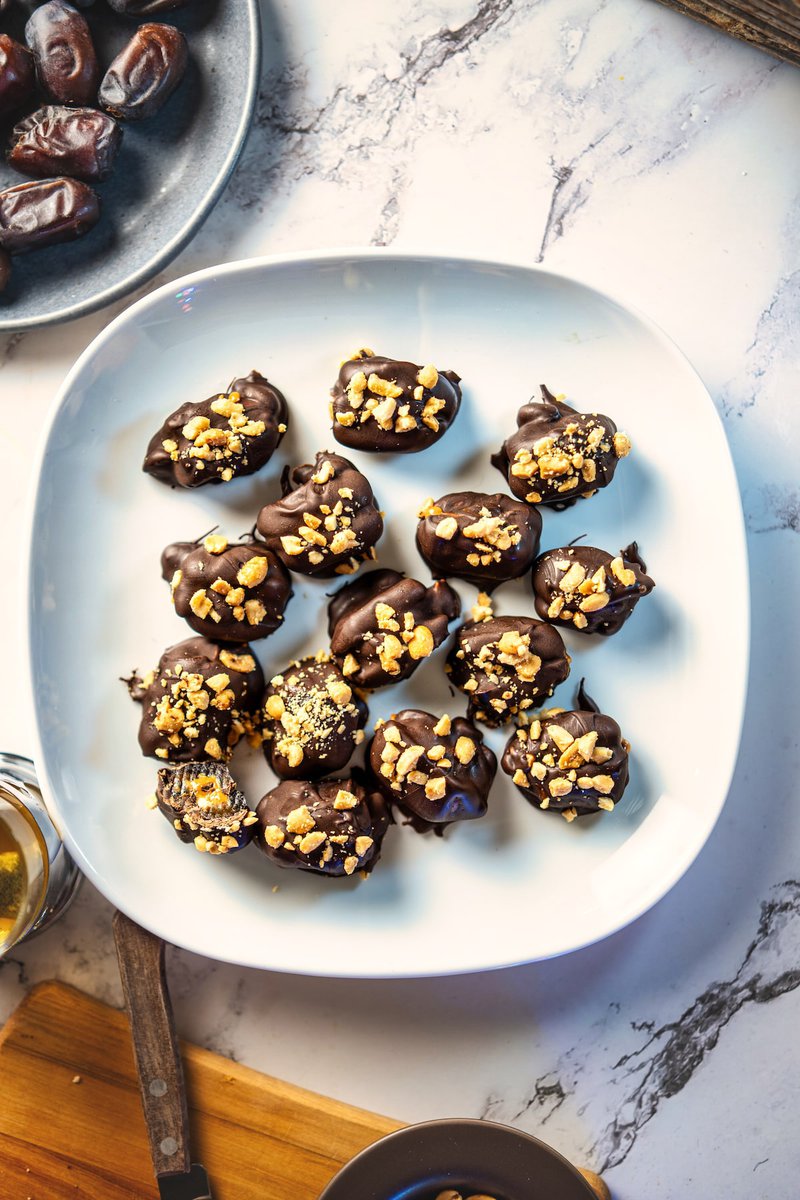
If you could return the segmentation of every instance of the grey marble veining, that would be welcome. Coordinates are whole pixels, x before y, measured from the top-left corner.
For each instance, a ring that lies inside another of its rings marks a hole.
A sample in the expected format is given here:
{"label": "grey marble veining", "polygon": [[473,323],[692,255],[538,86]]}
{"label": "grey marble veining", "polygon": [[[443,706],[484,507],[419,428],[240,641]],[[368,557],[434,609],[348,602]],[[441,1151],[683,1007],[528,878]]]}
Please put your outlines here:
{"label": "grey marble veining", "polygon": [[[481,976],[391,983],[280,978],[172,952],[169,966],[183,1035],[279,1076],[409,1120],[459,1113],[507,1121],[540,1135],[576,1160],[604,1170],[618,1200],[792,1200],[798,1193],[797,1085],[800,1006],[800,700],[800,648],[793,607],[800,585],[799,378],[800,185],[795,148],[800,72],[646,0],[410,0],[398,5],[368,5],[357,0],[264,0],[265,60],[257,117],[241,164],[224,198],[198,237],[157,283],[215,261],[336,244],[384,244],[512,258],[578,274],[642,307],[680,344],[711,389],[732,448],[743,497],[751,566],[753,651],[747,712],[735,781],[715,832],[688,874],[654,910],[607,941],[562,959]],[[73,358],[124,304],[69,326],[0,340],[0,438],[6,470],[1,486],[7,527],[20,528],[30,457],[21,452]],[[0,1020],[40,980],[56,975],[112,1003],[121,1002],[106,904],[88,885],[65,921],[0,966]],[[679,733],[703,754],[703,707],[725,697],[676,698]],[[3,740],[22,753],[30,746],[26,706],[2,700]],[[0,603],[4,629],[14,620],[22,590],[21,567],[12,563]],[[698,602],[725,605],[725,580],[706,580],[697,546]],[[13,642],[4,649],[11,678],[24,672],[21,650]],[[341,1047],[356,1043],[370,1051],[341,1061]]]}

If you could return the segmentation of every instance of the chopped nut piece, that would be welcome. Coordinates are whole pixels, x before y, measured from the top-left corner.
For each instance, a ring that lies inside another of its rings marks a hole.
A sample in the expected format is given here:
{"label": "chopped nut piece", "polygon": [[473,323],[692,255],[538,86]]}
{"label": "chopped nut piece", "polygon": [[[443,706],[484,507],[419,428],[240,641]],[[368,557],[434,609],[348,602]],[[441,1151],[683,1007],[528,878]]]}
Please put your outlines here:
{"label": "chopped nut piece", "polygon": [[446,779],[442,776],[429,779],[425,786],[425,794],[428,799],[433,800],[438,800],[444,798],[446,791]]}
{"label": "chopped nut piece", "polygon": [[199,435],[210,427],[210,421],[207,417],[201,416],[196,416],[189,421],[182,429],[182,436],[188,440],[193,442]]}
{"label": "chopped nut piece", "polygon": [[446,736],[450,733],[451,725],[451,717],[444,713],[434,727],[433,731],[436,736],[442,737]]}
{"label": "chopped nut piece", "polygon": [[607,606],[610,600],[608,593],[604,592],[589,594],[580,602],[580,608],[584,613],[598,611]]}
{"label": "chopped nut piece", "polygon": [[237,572],[237,582],[240,586],[252,588],[257,587],[267,577],[269,564],[267,558],[263,556],[254,556],[246,561]]}
{"label": "chopped nut piece", "polygon": [[359,668],[358,662],[352,654],[347,654],[343,662],[342,671],[345,676],[349,676],[358,672]]}
{"label": "chopped nut piece", "polygon": [[344,862],[344,870],[347,875],[352,875],[358,866],[358,858],[354,856],[348,856]]}
{"label": "chopped nut piece", "polygon": [[222,535],[209,534],[203,539],[203,545],[207,552],[216,555],[223,553],[228,547],[228,539]]}
{"label": "chopped nut piece", "polygon": [[444,517],[437,525],[435,531],[436,536],[444,540],[451,540],[458,531],[458,521],[453,517]]}
{"label": "chopped nut piece", "polygon": [[334,809],[341,811],[351,810],[357,807],[358,803],[358,798],[352,793],[344,789],[339,789],[334,800]]}
{"label": "chopped nut piece", "polygon": [[283,844],[285,839],[283,832],[279,826],[275,825],[269,825],[264,830],[264,838],[266,842],[271,848],[276,849],[280,848]]}
{"label": "chopped nut piece", "polygon": [[400,776],[405,775],[416,767],[418,761],[425,751],[423,746],[415,745],[406,748],[400,755],[395,765],[396,774]]}
{"label": "chopped nut piece", "polygon": [[212,758],[216,760],[220,760],[224,757],[223,752],[217,739],[215,738],[209,738],[204,745],[204,751]]}
{"label": "chopped nut piece", "polygon": [[431,631],[427,626],[421,625],[415,628],[408,644],[408,651],[411,658],[415,660],[426,658],[433,652],[434,646],[434,639]]}
{"label": "chopped nut piece", "polygon": [[302,805],[289,812],[286,818],[286,828],[289,833],[303,835],[314,829],[316,823],[309,810],[306,805]]}
{"label": "chopped nut piece", "polygon": [[374,839],[369,836],[363,835],[356,838],[355,845],[356,853],[360,859],[365,856],[374,843]]}
{"label": "chopped nut piece", "polygon": [[205,589],[198,589],[191,597],[189,603],[191,611],[200,619],[205,619],[213,608],[213,603],[207,595]]}
{"label": "chopped nut piece", "polygon": [[321,831],[314,831],[303,836],[298,844],[298,848],[300,852],[307,855],[312,853],[322,845],[326,839],[326,834]]}
{"label": "chopped nut piece", "polygon": [[329,459],[325,459],[320,466],[317,472],[311,476],[311,481],[316,484],[323,485],[335,476],[335,468]]}
{"label": "chopped nut piece", "polygon": [[337,706],[341,707],[350,703],[352,696],[352,690],[344,681],[334,678],[327,682],[326,687],[327,691],[331,698]]}
{"label": "chopped nut piece", "polygon": [[558,777],[549,781],[548,789],[552,797],[564,796],[572,791],[572,784],[568,779]]}
{"label": "chopped nut piece", "polygon": [[466,765],[471,762],[476,752],[476,744],[471,738],[462,736],[457,739],[455,750],[456,757],[462,765]]}
{"label": "chopped nut piece", "polygon": [[431,364],[427,364],[420,369],[417,374],[417,382],[425,388],[429,389],[433,389],[436,385],[438,381],[438,370]]}
{"label": "chopped nut piece", "polygon": [[631,447],[631,442],[627,435],[621,432],[614,433],[613,442],[614,452],[618,459],[626,456],[630,453]]}

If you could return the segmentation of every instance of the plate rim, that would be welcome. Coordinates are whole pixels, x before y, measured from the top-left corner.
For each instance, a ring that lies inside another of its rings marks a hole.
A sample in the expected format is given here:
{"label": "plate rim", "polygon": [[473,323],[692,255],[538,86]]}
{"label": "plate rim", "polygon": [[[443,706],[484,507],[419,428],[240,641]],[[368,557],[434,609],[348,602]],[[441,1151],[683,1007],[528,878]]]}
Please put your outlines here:
{"label": "plate rim", "polygon": [[[259,256],[201,268],[162,285],[122,310],[84,349],[65,378],[53,400],[37,449],[26,508],[23,572],[26,598],[22,606],[22,638],[26,653],[29,685],[33,704],[33,755],[43,797],[66,847],[86,877],[110,903],[166,941],[207,958],[239,966],[313,978],[380,979],[437,978],[505,969],[560,957],[606,940],[629,926],[669,894],[699,856],[715,828],[727,800],[739,754],[747,697],[751,648],[751,614],[749,560],[741,493],[729,442],[719,410],[703,380],[683,351],[655,321],[634,305],[578,275],[516,260],[380,246],[348,246]],[[173,291],[230,275],[301,265],[323,266],[372,259],[394,260],[405,263],[422,261],[435,265],[453,264],[460,268],[489,269],[542,277],[580,287],[636,318],[670,353],[678,358],[705,395],[721,435],[726,472],[737,502],[729,517],[741,552],[737,559],[741,577],[736,592],[739,598],[741,627],[737,632],[743,652],[739,657],[735,696],[737,718],[727,757],[719,773],[719,799],[701,841],[675,859],[669,872],[643,893],[639,904],[621,923],[553,952],[509,957],[442,968],[400,969],[391,971],[310,969],[252,962],[209,946],[189,936],[173,943],[173,931],[166,932],[155,923],[141,922],[135,911],[120,901],[106,879],[101,881],[75,841],[60,808],[43,749],[39,696],[33,674],[33,603],[34,535],[43,470],[55,424],[75,382],[93,359],[125,325],[136,320]]]}
{"label": "plate rim", "polygon": [[246,87],[245,100],[235,132],[227,152],[201,203],[170,240],[151,258],[123,280],[84,300],[48,313],[17,319],[5,319],[0,306],[0,334],[10,334],[62,324],[81,318],[111,304],[145,284],[172,261],[188,244],[204,224],[226,187],[244,147],[251,125],[259,90],[262,42],[258,0],[244,0],[249,32],[246,68]]}

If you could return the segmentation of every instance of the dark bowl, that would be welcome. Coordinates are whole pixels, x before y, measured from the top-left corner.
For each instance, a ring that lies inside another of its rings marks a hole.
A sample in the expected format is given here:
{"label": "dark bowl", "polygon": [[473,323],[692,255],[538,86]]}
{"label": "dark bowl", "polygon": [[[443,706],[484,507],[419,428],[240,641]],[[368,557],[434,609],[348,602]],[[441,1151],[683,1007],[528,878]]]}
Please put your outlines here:
{"label": "dark bowl", "polygon": [[596,1194],[582,1176],[564,1157],[538,1139],[508,1127],[483,1121],[462,1119],[434,1121],[410,1126],[379,1140],[352,1159],[325,1188],[319,1200],[434,1200],[441,1189],[454,1188],[465,1196],[482,1192],[498,1200],[597,1200]]}
{"label": "dark bowl", "polygon": [[[159,18],[182,29],[189,44],[189,63],[183,82],[158,115],[144,121],[122,123],[123,142],[110,179],[95,186],[100,197],[101,217],[94,229],[77,241],[14,257],[11,283],[0,296],[0,331],[21,330],[76,318],[106,305],[143,285],[181,251],[209,214],[228,181],[248,131],[257,94],[260,60],[260,24],[257,0],[198,0],[190,7]],[[115,14],[104,4],[85,9],[103,70],[132,35],[139,22]],[[12,122],[0,123],[0,190],[29,178],[9,168],[4,159]],[[30,6],[17,3],[1,18],[0,29],[21,41]],[[24,109],[25,113],[45,103],[40,100]]]}

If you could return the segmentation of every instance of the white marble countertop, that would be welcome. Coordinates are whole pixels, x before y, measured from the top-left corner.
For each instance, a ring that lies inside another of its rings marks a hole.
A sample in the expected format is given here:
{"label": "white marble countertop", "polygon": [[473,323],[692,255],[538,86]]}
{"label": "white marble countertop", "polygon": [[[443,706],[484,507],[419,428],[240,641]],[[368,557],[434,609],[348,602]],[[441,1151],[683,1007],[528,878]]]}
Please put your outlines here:
{"label": "white marble countertop", "polygon": [[[415,0],[380,5],[358,0],[262,0],[267,51],[257,120],[236,177],[203,231],[158,282],[215,261],[312,247],[373,243],[512,258],[578,274],[642,307],[679,343],[703,376],[725,421],[741,485],[747,521],[753,602],[753,650],[748,708],[736,778],[719,824],[696,863],[668,897],[632,926],[601,944],[559,960],[487,975],[414,982],[343,982],[271,976],[174,952],[169,963],[181,1034],[294,1082],[409,1120],[448,1115],[488,1115],[538,1134],[577,1161],[604,1171],[617,1200],[782,1199],[796,1196],[800,1153],[797,1128],[800,1004],[800,743],[798,739],[800,652],[794,608],[800,584],[800,486],[797,466],[800,257],[797,150],[800,72],[646,0]],[[2,746],[23,754],[31,749],[29,710],[19,699],[27,665],[15,630],[24,595],[21,558],[32,437],[70,364],[118,308],[54,330],[0,338],[0,503],[4,517]],[[54,976],[120,1004],[107,903],[88,886],[64,921],[0,967],[0,1021],[36,981]],[[725,697],[684,698],[677,721],[698,754],[714,753],[702,740],[703,705]],[[356,1026],[370,1051],[339,1071],[337,1046]],[[697,546],[698,602],[725,601],[725,580],[703,580],[702,546]]]}

